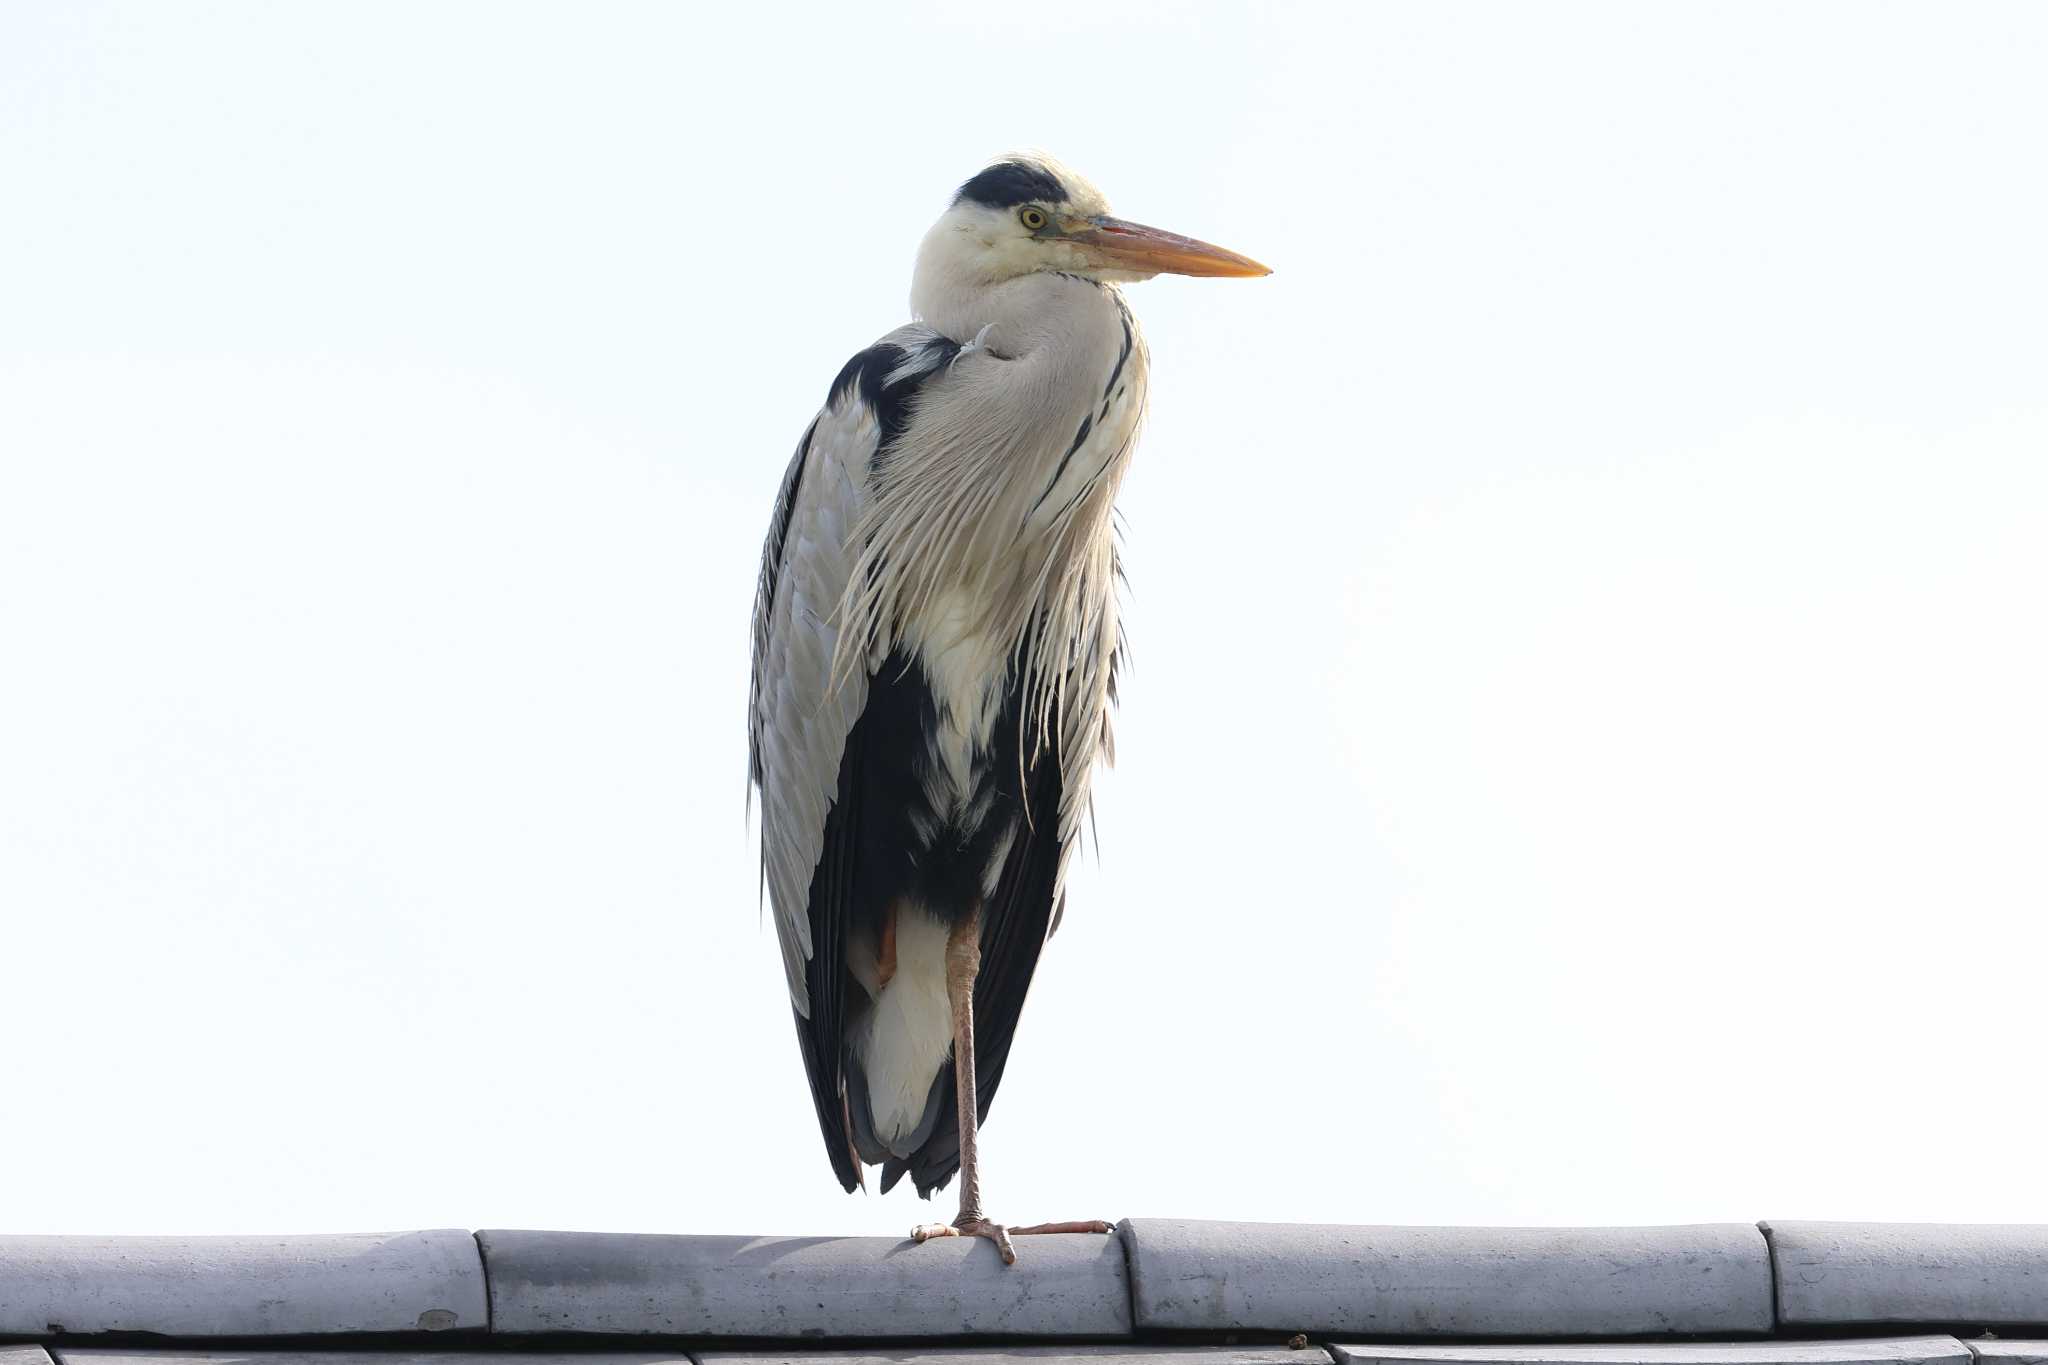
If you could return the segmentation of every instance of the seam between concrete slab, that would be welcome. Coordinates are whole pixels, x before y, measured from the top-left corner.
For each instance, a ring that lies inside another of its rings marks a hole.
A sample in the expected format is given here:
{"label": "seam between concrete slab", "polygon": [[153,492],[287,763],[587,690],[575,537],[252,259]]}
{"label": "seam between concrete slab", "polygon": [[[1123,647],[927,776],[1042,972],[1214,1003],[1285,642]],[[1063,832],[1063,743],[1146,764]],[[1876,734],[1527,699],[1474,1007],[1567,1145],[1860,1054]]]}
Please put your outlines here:
{"label": "seam between concrete slab", "polygon": [[1775,1333],[1785,1325],[1782,1309],[1778,1256],[1769,1220],[1758,1220],[1757,1227],[1764,1240],[1767,1251],[1767,1268],[1771,1297],[1772,1328]]}
{"label": "seam between concrete slab", "polygon": [[[469,1236],[477,1256],[483,1284],[484,1298],[484,1332],[488,1335],[495,1333],[495,1308],[491,1282],[491,1268],[480,1237],[480,1230],[470,1229]],[[693,1365],[701,1364],[693,1361]]]}
{"label": "seam between concrete slab", "polygon": [[1127,1234],[1131,1219],[1126,1218],[1118,1221],[1112,1234],[1116,1237],[1126,1270],[1126,1292],[1128,1315],[1128,1330],[1130,1339],[1136,1341],[1141,1339],[1141,1328],[1139,1320],[1137,1280],[1138,1273],[1130,1238]]}

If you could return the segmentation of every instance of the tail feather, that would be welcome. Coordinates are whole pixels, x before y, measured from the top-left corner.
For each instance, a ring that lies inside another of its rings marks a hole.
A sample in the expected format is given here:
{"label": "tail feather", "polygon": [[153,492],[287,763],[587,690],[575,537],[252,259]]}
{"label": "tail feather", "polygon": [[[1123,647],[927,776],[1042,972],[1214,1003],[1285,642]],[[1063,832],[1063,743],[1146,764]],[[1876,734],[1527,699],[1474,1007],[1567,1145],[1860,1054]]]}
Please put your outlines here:
{"label": "tail feather", "polygon": [[884,1165],[883,1193],[894,1183],[887,1173],[889,1166],[900,1165],[934,1137],[944,1117],[952,1111],[952,1066],[949,1058],[942,1063],[931,1084],[921,1118],[915,1128],[893,1147],[876,1134],[871,1110],[868,1079],[858,1052],[851,1052],[844,1061],[849,1115],[853,1144],[864,1163]]}
{"label": "tail feather", "polygon": [[934,1191],[943,1188],[952,1178],[959,1166],[959,1134],[957,1120],[955,1072],[950,1060],[935,1078],[924,1124],[919,1127],[920,1138],[901,1155],[891,1154],[883,1164],[880,1189],[885,1194],[907,1174],[911,1175],[920,1198],[929,1199]]}

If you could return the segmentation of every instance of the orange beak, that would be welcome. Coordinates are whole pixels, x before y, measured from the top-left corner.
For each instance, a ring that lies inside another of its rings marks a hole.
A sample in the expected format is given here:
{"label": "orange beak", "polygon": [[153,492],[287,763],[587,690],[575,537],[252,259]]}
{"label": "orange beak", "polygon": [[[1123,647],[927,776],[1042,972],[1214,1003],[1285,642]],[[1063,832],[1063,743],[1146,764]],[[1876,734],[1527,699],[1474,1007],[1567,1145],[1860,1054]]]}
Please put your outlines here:
{"label": "orange beak", "polygon": [[1103,266],[1145,273],[1167,273],[1201,277],[1257,277],[1272,274],[1270,268],[1227,249],[1159,229],[1106,216],[1088,219],[1064,235],[1066,240],[1080,245],[1092,260]]}

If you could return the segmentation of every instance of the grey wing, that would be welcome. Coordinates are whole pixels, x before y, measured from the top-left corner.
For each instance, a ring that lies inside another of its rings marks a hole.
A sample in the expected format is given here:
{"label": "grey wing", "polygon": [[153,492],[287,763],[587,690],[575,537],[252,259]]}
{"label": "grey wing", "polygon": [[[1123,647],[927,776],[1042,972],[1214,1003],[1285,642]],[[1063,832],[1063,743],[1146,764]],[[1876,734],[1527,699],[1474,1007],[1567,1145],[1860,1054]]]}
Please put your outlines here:
{"label": "grey wing", "polygon": [[838,782],[846,738],[865,706],[869,670],[859,657],[837,670],[841,602],[858,550],[850,542],[863,507],[868,467],[880,441],[880,428],[869,405],[839,392],[813,422],[786,473],[763,555],[754,616],[750,732],[750,776],[761,792],[763,877],[780,944],[791,1001],[800,1016],[811,1013],[804,970],[813,950],[808,900]]}
{"label": "grey wing", "polygon": [[846,1128],[844,1065],[849,987],[859,989],[847,966],[846,945],[862,890],[859,720],[867,706],[881,645],[863,625],[848,626],[849,582],[857,574],[869,527],[870,475],[890,433],[900,431],[919,388],[961,349],[929,328],[912,324],[857,355],[843,368],[786,473],[764,552],[755,611],[750,719],[750,774],[762,797],[762,866],[765,891],[772,906],[802,1053],[823,1137],[837,1178],[849,1192],[859,1184],[857,1157]]}

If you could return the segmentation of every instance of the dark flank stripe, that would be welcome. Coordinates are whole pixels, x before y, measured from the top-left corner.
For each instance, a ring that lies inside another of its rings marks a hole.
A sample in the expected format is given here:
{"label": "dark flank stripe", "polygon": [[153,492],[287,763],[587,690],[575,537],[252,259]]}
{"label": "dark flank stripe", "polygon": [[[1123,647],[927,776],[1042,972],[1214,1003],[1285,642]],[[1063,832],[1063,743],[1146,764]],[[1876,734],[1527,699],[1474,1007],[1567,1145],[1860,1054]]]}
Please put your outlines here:
{"label": "dark flank stripe", "polygon": [[[958,1165],[958,1138],[950,1062],[942,1062],[932,1075],[923,1122],[900,1152],[885,1149],[873,1131],[868,1084],[852,1042],[865,1029],[866,996],[843,959],[848,942],[878,943],[892,906],[908,900],[949,921],[979,908],[984,916],[984,957],[975,985],[979,1094],[984,1114],[999,1084],[1019,1011],[1047,930],[1058,863],[1059,765],[1056,746],[1040,745],[1025,686],[1014,680],[997,711],[987,743],[976,751],[963,804],[947,810],[934,809],[924,781],[945,716],[920,662],[894,651],[871,677],[865,707],[847,740],[808,905],[814,944],[818,947],[808,977],[813,1006],[809,1019],[798,1019],[820,1122],[842,1183],[852,1185],[833,1142],[845,1143],[839,1084],[843,1076],[853,1141],[866,1161],[884,1163],[884,1189],[908,1172],[923,1194],[947,1182]],[[994,896],[984,896],[984,878],[1005,838],[1011,837]],[[965,811],[983,812],[969,824]]]}
{"label": "dark flank stripe", "polygon": [[1080,448],[1092,430],[1093,420],[1091,416],[1085,415],[1068,450],[1063,456],[1052,478],[1031,510],[1034,514],[1057,485],[1074,455]]}
{"label": "dark flank stripe", "polygon": [[1120,353],[1111,375],[1105,385],[1103,392],[1103,414],[1105,418],[1111,394],[1133,349],[1134,340],[1131,319],[1127,308],[1123,308],[1119,300],[1122,317],[1123,338]]}
{"label": "dark flank stripe", "polygon": [[[976,755],[975,783],[995,789],[987,814],[972,830],[951,823],[917,861],[910,896],[936,908],[949,893],[982,902],[982,960],[974,985],[978,1097],[984,1118],[1001,1082],[1021,1008],[1056,911],[1054,893],[1061,856],[1058,819],[1061,795],[1059,747],[1049,739],[1059,733],[1057,709],[1042,736],[1033,718],[1019,656],[1012,659],[1011,687],[998,711],[987,748]],[[907,1173],[923,1197],[947,1183],[959,1166],[959,1140],[953,1066],[949,1060],[940,1064],[928,1096],[925,1118],[931,1129],[912,1151],[885,1160],[881,1184],[884,1193]],[[1015,830],[992,894],[983,899],[980,879],[1003,835]],[[899,656],[884,666],[883,675],[898,667]],[[903,673],[906,683],[917,677],[913,666]],[[1034,755],[1027,768],[1018,757]]]}
{"label": "dark flank stripe", "polygon": [[1128,447],[1128,438],[1125,445],[1114,450],[1092,476],[1060,510],[1055,519],[1066,514],[1089,490],[1093,488],[1110,466]]}

